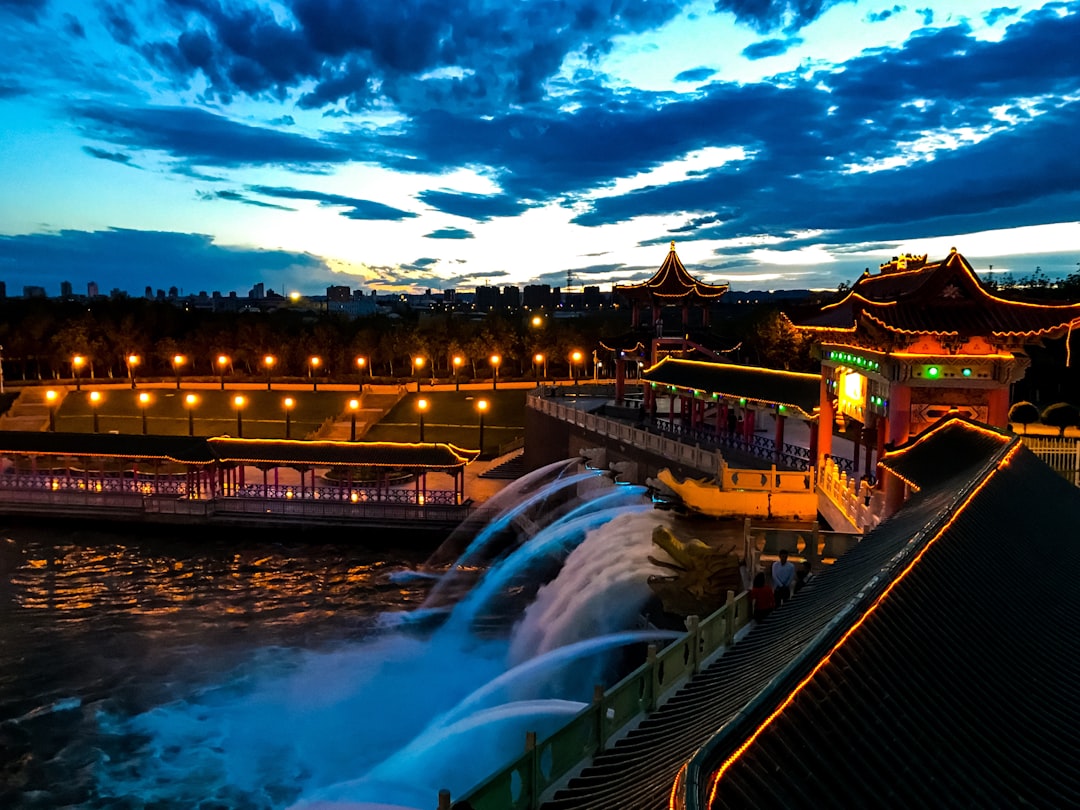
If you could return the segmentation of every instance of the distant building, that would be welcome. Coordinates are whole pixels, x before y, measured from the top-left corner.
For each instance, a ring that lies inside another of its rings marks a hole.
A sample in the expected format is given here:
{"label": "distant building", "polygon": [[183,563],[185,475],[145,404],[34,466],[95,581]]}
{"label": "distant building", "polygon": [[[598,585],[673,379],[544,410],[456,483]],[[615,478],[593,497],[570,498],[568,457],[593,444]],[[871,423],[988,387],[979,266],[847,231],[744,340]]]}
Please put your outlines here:
{"label": "distant building", "polygon": [[358,298],[350,298],[344,301],[332,300],[327,300],[327,311],[333,313],[341,313],[352,319],[373,315],[377,312],[377,307],[373,298],[363,296]]}
{"label": "distant building", "polygon": [[45,287],[34,285],[23,286],[23,298],[43,298],[47,297]]}
{"label": "distant building", "polygon": [[5,300],[7,296],[6,293],[6,282],[0,280],[0,300]]}
{"label": "distant building", "polygon": [[585,310],[599,310],[602,306],[603,300],[599,286],[584,286],[582,299]]}
{"label": "distant building", "polygon": [[66,298],[71,298],[73,295],[73,287],[71,281],[62,281],[60,285],[60,291],[61,297]]}
{"label": "distant building", "polygon": [[252,287],[248,294],[248,299],[253,299],[260,300],[266,298],[264,283],[259,282]]}
{"label": "distant building", "polygon": [[522,298],[522,306],[530,310],[543,309],[549,309],[553,308],[555,303],[553,299],[551,286],[547,284],[525,285]]}
{"label": "distant building", "polygon": [[476,288],[474,300],[474,307],[477,311],[488,312],[498,308],[499,304],[499,287],[484,285]]}
{"label": "distant building", "polygon": [[520,309],[521,303],[521,297],[519,288],[515,286],[504,286],[500,298],[500,308],[514,310]]}
{"label": "distant building", "polygon": [[93,281],[90,281],[87,286],[87,293],[88,297],[92,299],[100,297],[99,287],[97,283]]}
{"label": "distant building", "polygon": [[328,286],[326,290],[326,298],[328,302],[349,302],[351,295],[351,288],[346,285],[335,285],[333,286]]}

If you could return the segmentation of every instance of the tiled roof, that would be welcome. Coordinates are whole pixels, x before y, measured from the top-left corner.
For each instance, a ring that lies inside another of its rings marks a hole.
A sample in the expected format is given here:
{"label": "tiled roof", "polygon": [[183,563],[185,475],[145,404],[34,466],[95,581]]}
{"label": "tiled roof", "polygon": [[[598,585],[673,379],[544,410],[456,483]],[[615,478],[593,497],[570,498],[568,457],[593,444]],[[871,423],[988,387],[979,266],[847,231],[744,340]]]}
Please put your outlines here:
{"label": "tiled roof", "polygon": [[[702,780],[691,780],[703,799],[696,807],[1017,806],[1058,807],[1080,803],[1080,775],[1072,763],[1080,735],[1080,707],[1068,697],[1080,660],[1080,636],[1067,631],[1080,620],[1080,597],[1073,573],[1080,569],[1080,544],[1075,543],[1075,528],[1080,522],[1080,491],[1054,473],[1017,441],[954,419],[894,454],[890,465],[903,470],[922,488],[903,508],[836,564],[848,565],[877,547],[897,552],[851,601],[847,609],[694,759]],[[815,613],[811,594],[835,572],[830,571],[774,616],[778,641]],[[718,772],[713,802],[706,800]]]}
{"label": "tiled roof", "polygon": [[652,301],[659,303],[676,303],[686,299],[694,299],[717,300],[730,289],[727,284],[714,285],[701,282],[690,275],[677,255],[672,241],[668,255],[653,277],[643,283],[628,285],[614,285],[613,293],[629,299]]}
{"label": "tiled roof", "polygon": [[782,405],[794,415],[811,418],[820,400],[820,375],[785,371],[723,363],[685,360],[668,357],[643,372],[642,377],[647,382],[665,385],[733,398],[744,398],[754,403]]}
{"label": "tiled roof", "polygon": [[953,334],[963,337],[975,336],[1018,337],[1056,336],[1080,320],[1080,304],[1057,305],[1037,304],[1000,299],[985,289],[964,256],[954,251],[945,259],[910,270],[895,270],[861,277],[845,298],[795,323],[799,327],[821,330],[853,330],[858,324],[872,323],[888,331],[913,334]]}
{"label": "tiled roof", "polygon": [[148,460],[158,459],[188,464],[207,464],[217,461],[225,463],[276,463],[283,465],[383,466],[409,469],[444,469],[460,467],[476,459],[478,451],[461,449],[449,444],[419,444],[376,442],[297,441],[98,433],[66,433],[23,431],[0,431],[0,454],[13,454],[86,457],[94,456]]}

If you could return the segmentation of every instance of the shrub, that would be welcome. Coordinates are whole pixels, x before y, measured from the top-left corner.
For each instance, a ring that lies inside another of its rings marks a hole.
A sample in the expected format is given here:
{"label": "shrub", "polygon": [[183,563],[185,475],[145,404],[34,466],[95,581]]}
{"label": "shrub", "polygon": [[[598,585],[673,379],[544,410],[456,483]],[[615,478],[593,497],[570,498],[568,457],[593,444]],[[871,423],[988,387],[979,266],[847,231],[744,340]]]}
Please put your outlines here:
{"label": "shrub", "polygon": [[1022,425],[1026,434],[1026,426],[1039,421],[1040,413],[1036,405],[1028,401],[1021,401],[1012,405],[1008,413],[1008,418],[1010,422],[1016,423]]}
{"label": "shrub", "polygon": [[1042,412],[1041,421],[1045,424],[1059,429],[1059,436],[1063,436],[1065,428],[1080,424],[1080,408],[1068,402],[1059,402],[1049,406]]}

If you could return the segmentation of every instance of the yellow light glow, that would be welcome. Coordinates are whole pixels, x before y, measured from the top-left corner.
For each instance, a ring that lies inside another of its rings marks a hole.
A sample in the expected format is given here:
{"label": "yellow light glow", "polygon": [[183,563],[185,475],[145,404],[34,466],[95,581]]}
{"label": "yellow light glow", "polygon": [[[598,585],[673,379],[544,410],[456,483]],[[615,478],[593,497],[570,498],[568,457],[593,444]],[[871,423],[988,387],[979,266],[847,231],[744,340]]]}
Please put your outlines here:
{"label": "yellow light glow", "polygon": [[54,390],[47,390],[45,396],[47,401],[50,403],[54,402],[58,398],[58,393]]}
{"label": "yellow light glow", "polygon": [[581,351],[576,350],[571,354],[571,358],[575,363],[579,362],[583,359],[583,355]]}
{"label": "yellow light glow", "polygon": [[72,363],[76,368],[80,368],[84,365],[86,361],[84,357],[80,355],[75,355],[72,359]]}
{"label": "yellow light glow", "polygon": [[264,364],[269,368],[274,366],[276,362],[276,358],[272,355],[266,355],[263,359]]}
{"label": "yellow light glow", "polygon": [[186,357],[180,354],[176,354],[172,359],[173,365],[178,366],[183,365],[186,361]]}
{"label": "yellow light glow", "polygon": [[360,405],[359,400],[354,398],[349,400],[348,405],[349,408],[354,411],[358,409]]}
{"label": "yellow light glow", "polygon": [[312,356],[309,361],[312,367],[318,367],[321,363],[321,358],[317,356]]}
{"label": "yellow light glow", "polygon": [[97,391],[93,391],[89,393],[89,398],[92,403],[96,404],[100,402],[102,398],[101,393]]}
{"label": "yellow light glow", "polygon": [[531,323],[535,327],[539,327],[543,323],[543,319],[538,315],[532,317]]}
{"label": "yellow light glow", "polygon": [[148,393],[144,392],[138,395],[138,400],[140,404],[145,405],[150,402],[150,396]]}
{"label": "yellow light glow", "polygon": [[284,406],[288,409],[293,407],[295,404],[295,400],[291,397],[286,397],[283,402]]}
{"label": "yellow light glow", "polygon": [[297,302],[300,300],[301,296],[300,292],[296,291],[289,292],[289,297],[292,302]]}
{"label": "yellow light glow", "polygon": [[356,363],[359,368],[364,368],[366,365],[366,357],[356,357]]}
{"label": "yellow light glow", "polygon": [[482,412],[486,411],[488,407],[488,401],[481,399],[476,404],[477,409]]}
{"label": "yellow light glow", "polygon": [[501,355],[495,354],[490,357],[490,363],[494,366],[498,366],[501,361]]}
{"label": "yellow light glow", "polygon": [[461,356],[453,356],[453,364],[455,367],[459,367],[463,364],[464,360]]}
{"label": "yellow light glow", "polygon": [[425,364],[425,358],[417,356],[419,357],[414,357],[413,363],[416,368],[422,368]]}
{"label": "yellow light glow", "polygon": [[217,363],[223,367],[227,365],[230,359],[225,355],[222,354],[217,357]]}
{"label": "yellow light glow", "polygon": [[419,399],[417,402],[417,408],[422,412],[426,411],[429,405],[428,401],[425,399]]}
{"label": "yellow light glow", "polygon": [[236,395],[233,400],[233,404],[238,408],[242,408],[246,401],[244,397],[240,395]]}
{"label": "yellow light glow", "polygon": [[185,397],[185,401],[186,405],[190,407],[195,405],[197,403],[198,399],[197,395],[188,393]]}
{"label": "yellow light glow", "polygon": [[544,359],[544,355],[542,353],[538,353],[534,355],[534,361],[537,365],[543,363]]}

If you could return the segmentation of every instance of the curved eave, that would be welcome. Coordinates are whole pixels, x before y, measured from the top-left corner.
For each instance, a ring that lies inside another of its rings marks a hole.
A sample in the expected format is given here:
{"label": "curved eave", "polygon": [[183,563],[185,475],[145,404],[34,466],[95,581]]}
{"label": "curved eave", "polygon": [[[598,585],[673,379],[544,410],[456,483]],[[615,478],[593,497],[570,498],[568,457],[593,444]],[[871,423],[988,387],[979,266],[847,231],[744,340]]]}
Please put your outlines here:
{"label": "curved eave", "polygon": [[640,341],[632,346],[610,346],[601,339],[598,344],[607,351],[627,353],[627,354],[639,352],[644,352],[646,349],[645,345]]}

